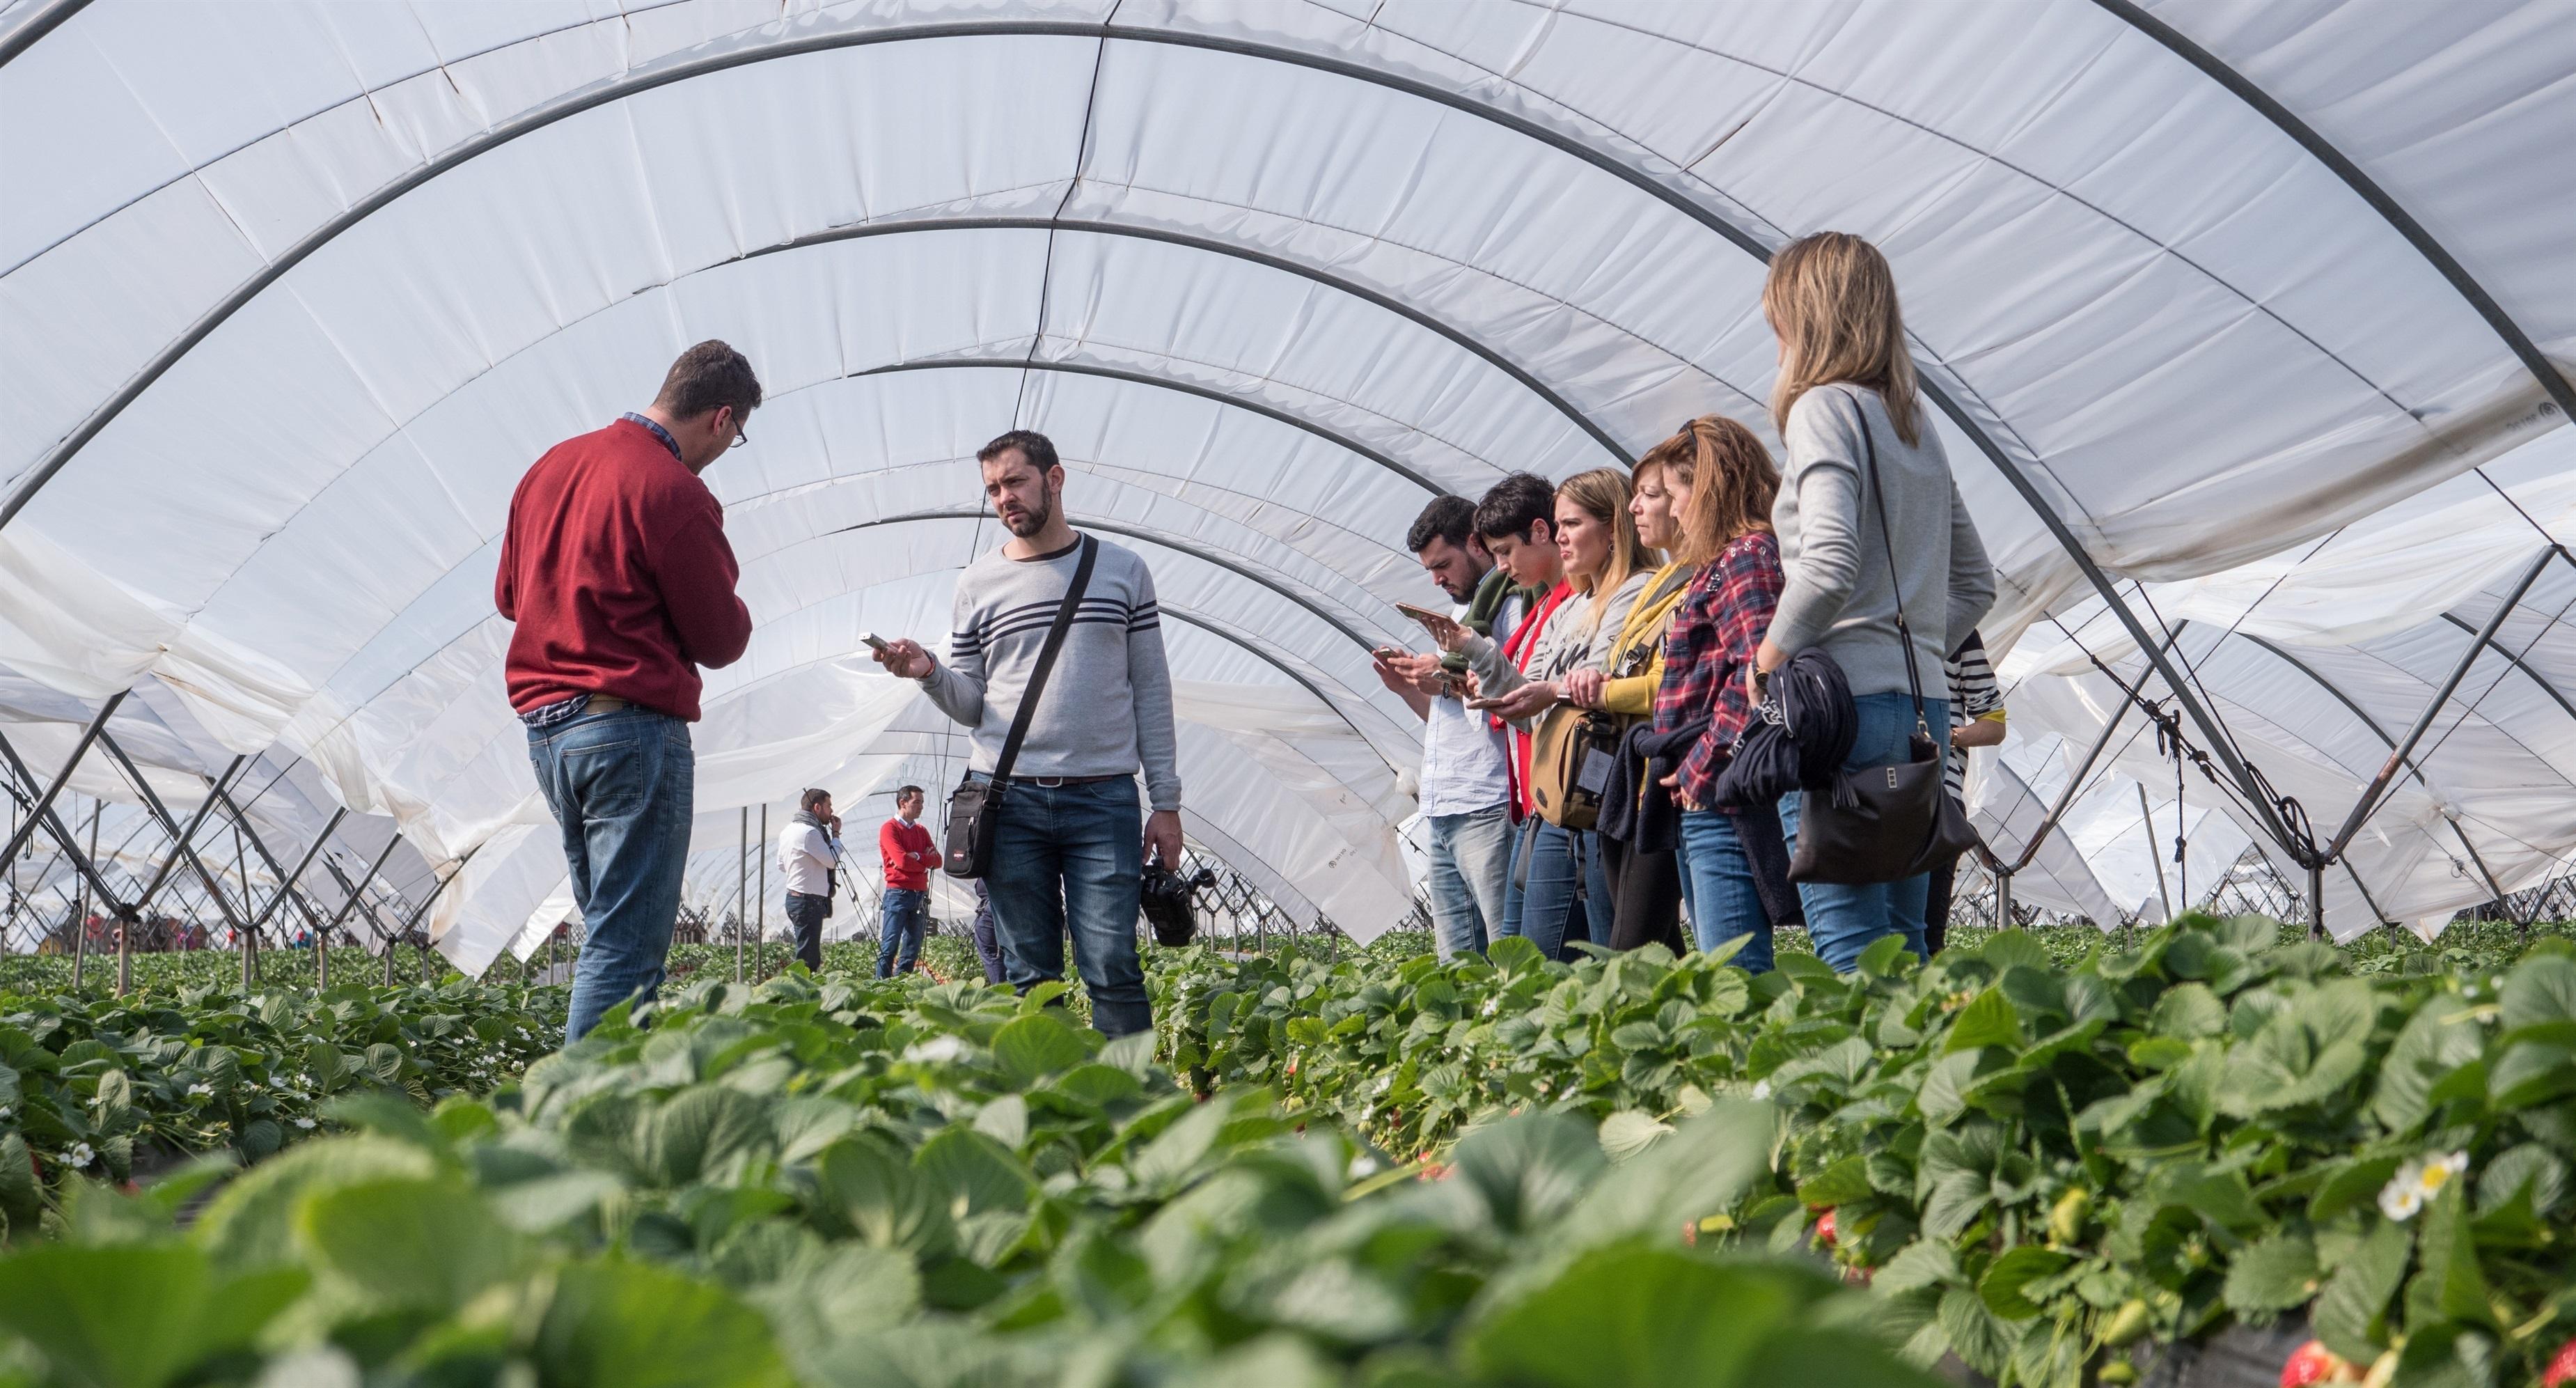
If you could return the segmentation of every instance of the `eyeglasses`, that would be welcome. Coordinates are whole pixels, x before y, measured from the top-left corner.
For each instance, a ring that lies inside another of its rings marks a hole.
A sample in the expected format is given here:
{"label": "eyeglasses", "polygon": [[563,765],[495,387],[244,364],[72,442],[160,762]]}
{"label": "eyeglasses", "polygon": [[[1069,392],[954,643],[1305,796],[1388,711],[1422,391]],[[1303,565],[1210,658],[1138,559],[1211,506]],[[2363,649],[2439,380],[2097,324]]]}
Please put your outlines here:
{"label": "eyeglasses", "polygon": [[747,428],[738,423],[735,430],[734,436],[728,445],[729,449],[744,446],[747,442]]}

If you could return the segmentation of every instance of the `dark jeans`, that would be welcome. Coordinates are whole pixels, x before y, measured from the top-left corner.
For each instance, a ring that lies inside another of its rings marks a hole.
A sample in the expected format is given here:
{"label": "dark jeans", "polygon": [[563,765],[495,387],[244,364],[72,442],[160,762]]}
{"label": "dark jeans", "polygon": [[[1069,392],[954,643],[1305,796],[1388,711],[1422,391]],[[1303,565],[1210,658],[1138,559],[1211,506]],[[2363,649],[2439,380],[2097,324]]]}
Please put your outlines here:
{"label": "dark jeans", "polygon": [[883,893],[881,905],[881,941],[875,976],[881,978],[914,971],[923,943],[928,893],[925,889],[887,888]]}
{"label": "dark jeans", "polygon": [[[1882,936],[1899,935],[1918,958],[1929,958],[1923,934],[1930,875],[1924,874],[1891,883],[1863,885],[1800,883],[1798,889],[1816,954],[1839,972],[1851,973],[1863,951]],[[1856,739],[1843,767],[1847,772],[1903,763],[1909,755],[1909,739],[1917,717],[1910,694],[1894,692],[1856,696]],[[1937,754],[1946,754],[1949,735],[1946,700],[1926,699],[1926,716]],[[1793,855],[1797,841],[1801,793],[1793,792],[1780,800],[1781,827]]]}
{"label": "dark jeans", "polygon": [[820,973],[822,933],[831,899],[824,896],[789,891],[785,896],[785,914],[793,932],[797,956],[810,971]]}
{"label": "dark jeans", "polygon": [[566,1044],[577,1041],[595,1026],[602,1013],[632,998],[653,999],[661,982],[678,907],[693,815],[694,759],[687,722],[669,715],[631,706],[527,730],[532,767],[562,834],[572,889],[586,929],[569,1002]]}
{"label": "dark jeans", "polygon": [[975,950],[981,962],[987,984],[1003,984],[1007,979],[1000,943],[988,901],[979,910],[972,923],[971,932]]}
{"label": "dark jeans", "polygon": [[1063,979],[1065,938],[1070,930],[1075,967],[1089,993],[1095,1027],[1111,1038],[1151,1029],[1153,1023],[1137,947],[1143,863],[1142,814],[1135,781],[1124,778],[1050,788],[1021,780],[1009,786],[998,818],[991,870],[985,879],[1010,983],[1023,994],[1038,983]]}

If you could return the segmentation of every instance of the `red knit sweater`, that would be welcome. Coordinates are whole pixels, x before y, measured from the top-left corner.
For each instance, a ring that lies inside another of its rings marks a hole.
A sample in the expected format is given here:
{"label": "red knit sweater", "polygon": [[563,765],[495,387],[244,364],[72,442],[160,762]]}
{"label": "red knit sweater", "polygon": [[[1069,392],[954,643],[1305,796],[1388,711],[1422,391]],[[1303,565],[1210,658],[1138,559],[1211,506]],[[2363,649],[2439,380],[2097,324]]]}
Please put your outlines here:
{"label": "red knit sweater", "polygon": [[611,695],[691,721],[700,718],[700,666],[719,669],[742,656],[751,632],[751,616],[734,592],[739,570],[722,528],[722,511],[712,494],[647,428],[624,420],[554,446],[524,475],[512,498],[495,585],[495,606],[517,624],[506,657],[507,695],[520,713],[583,692]]}
{"label": "red knit sweater", "polygon": [[927,888],[929,867],[943,860],[927,829],[916,822],[907,822],[898,816],[885,821],[880,832],[880,848],[884,869],[885,886],[890,889],[923,890]]}

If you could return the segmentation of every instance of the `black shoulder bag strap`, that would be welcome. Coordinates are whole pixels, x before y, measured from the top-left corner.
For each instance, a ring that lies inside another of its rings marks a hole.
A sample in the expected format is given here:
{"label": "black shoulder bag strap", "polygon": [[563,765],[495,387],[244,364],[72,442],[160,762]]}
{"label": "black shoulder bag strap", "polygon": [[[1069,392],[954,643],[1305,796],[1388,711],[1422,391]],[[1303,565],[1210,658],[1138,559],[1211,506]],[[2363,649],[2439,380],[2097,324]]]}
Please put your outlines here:
{"label": "black shoulder bag strap", "polygon": [[970,880],[983,877],[990,870],[996,839],[999,807],[1045,685],[1082,600],[1095,566],[1098,544],[1095,537],[1084,535],[1076,570],[1050,627],[990,777],[981,783],[968,774],[950,796],[943,869],[953,878]]}
{"label": "black shoulder bag strap", "polygon": [[1873,428],[1864,404],[1857,392],[1849,392],[1857,412],[1863,437],[1867,483],[1881,531],[1882,547],[1887,560],[1896,609],[1895,622],[1901,640],[1912,700],[1917,717],[1916,736],[1929,743],[1931,737],[1915,645],[1903,606],[1901,582],[1892,548],[1892,540],[1876,456]]}
{"label": "black shoulder bag strap", "polygon": [[1034,712],[1093,574],[1099,545],[1095,537],[1083,535],[1077,566],[1040,651],[992,773],[995,783],[1008,780],[1033,718]]}

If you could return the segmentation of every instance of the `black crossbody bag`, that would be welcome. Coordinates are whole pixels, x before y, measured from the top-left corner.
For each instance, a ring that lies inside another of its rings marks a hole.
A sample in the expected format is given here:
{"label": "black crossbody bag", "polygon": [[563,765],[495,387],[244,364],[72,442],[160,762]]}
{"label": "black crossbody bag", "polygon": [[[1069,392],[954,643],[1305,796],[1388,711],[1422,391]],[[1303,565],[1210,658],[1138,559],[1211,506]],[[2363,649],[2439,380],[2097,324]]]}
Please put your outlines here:
{"label": "black crossbody bag", "polygon": [[950,877],[969,880],[985,877],[990,870],[1001,804],[1036,707],[1093,572],[1099,542],[1085,534],[1074,575],[1049,630],[992,772],[986,780],[965,776],[949,798],[943,868]]}
{"label": "black crossbody bag", "polygon": [[1910,759],[1905,763],[1836,773],[1840,786],[1831,792],[1802,791],[1797,839],[1789,877],[1799,883],[1868,885],[1900,881],[1926,872],[1980,845],[1978,835],[1945,789],[1941,752],[1930,731],[1914,644],[1904,611],[1875,452],[1874,434],[1864,409],[1861,416],[1868,484],[1875,505],[1897,607],[1896,618],[1918,724],[1909,739]]}

